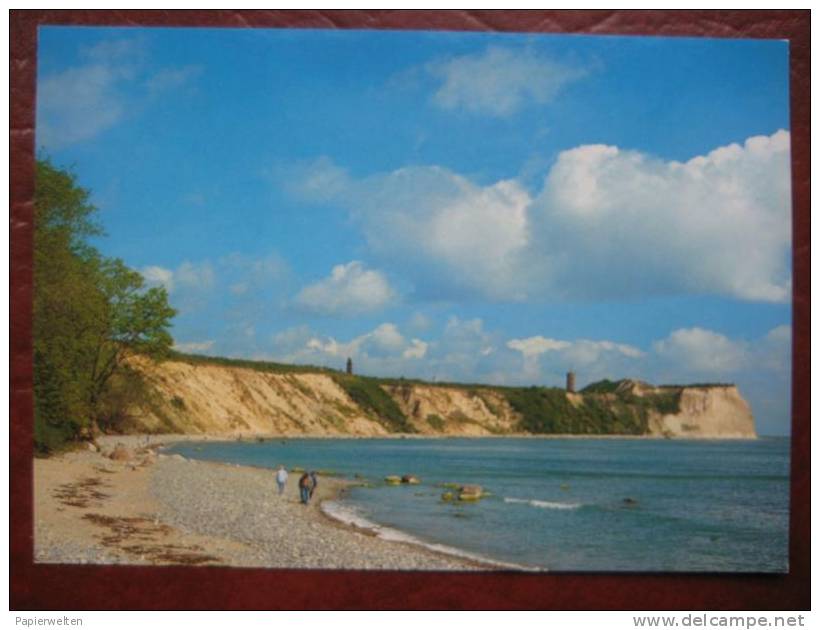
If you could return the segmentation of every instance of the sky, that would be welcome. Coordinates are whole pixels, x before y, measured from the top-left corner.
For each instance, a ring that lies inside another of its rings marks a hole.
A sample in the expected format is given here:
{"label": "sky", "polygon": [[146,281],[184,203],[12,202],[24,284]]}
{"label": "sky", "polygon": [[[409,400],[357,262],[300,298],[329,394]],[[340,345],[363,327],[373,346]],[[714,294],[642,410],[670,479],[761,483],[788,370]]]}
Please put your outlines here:
{"label": "sky", "polygon": [[187,352],[343,368],[349,356],[357,373],[476,383],[562,386],[568,369],[576,372],[579,387],[604,378],[638,378],[654,383],[733,382],[750,403],[761,435],[785,435],[790,430],[791,298],[791,234],[788,45],[785,41],[632,37],[320,30],[43,27],[39,29],[36,141],[39,155],[73,171],[90,194],[107,234],[94,242],[105,255],[121,258],[154,286],[165,286],[177,312],[172,331],[177,349]]}

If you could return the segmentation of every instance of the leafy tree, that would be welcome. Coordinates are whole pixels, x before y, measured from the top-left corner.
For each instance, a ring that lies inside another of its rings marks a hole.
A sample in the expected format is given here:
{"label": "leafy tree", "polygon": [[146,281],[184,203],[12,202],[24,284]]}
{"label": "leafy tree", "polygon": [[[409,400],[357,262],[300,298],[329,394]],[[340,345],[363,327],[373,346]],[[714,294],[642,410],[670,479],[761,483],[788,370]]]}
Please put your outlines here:
{"label": "leafy tree", "polygon": [[159,358],[170,349],[172,341],[167,329],[174,314],[164,289],[145,289],[142,277],[118,260],[104,258],[86,240],[103,232],[94,218],[96,210],[89,200],[89,192],[78,185],[72,174],[56,168],[46,159],[37,162],[35,200],[33,333],[34,357],[35,440],[38,451],[50,451],[79,436],[101,412],[100,400],[113,375],[123,367],[123,359],[131,352]]}

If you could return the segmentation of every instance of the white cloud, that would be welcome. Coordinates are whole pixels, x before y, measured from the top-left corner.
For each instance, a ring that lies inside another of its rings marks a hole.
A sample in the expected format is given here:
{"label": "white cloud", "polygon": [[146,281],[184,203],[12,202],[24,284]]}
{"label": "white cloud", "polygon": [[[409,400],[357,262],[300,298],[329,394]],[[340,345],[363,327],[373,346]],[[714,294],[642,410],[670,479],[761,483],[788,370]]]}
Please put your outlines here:
{"label": "white cloud", "polygon": [[654,351],[660,356],[668,361],[673,362],[683,371],[691,371],[710,375],[726,374],[738,371],[749,365],[749,350],[745,342],[732,340],[719,333],[696,327],[675,330],[668,337],[653,344]]}
{"label": "white cloud", "polygon": [[421,359],[425,357],[429,344],[421,340],[415,338],[412,339],[410,347],[406,348],[402,354],[402,357],[406,359]]}
{"label": "white cloud", "polygon": [[394,323],[386,322],[365,333],[347,340],[342,340],[316,333],[306,326],[301,326],[288,329],[273,336],[273,358],[281,361],[308,364],[326,365],[342,369],[346,358],[353,358],[356,372],[383,375],[399,375],[417,372],[420,360],[425,358],[429,345],[426,341],[415,338],[408,341]]}
{"label": "white cloud", "polygon": [[335,266],[329,277],[303,288],[296,297],[295,304],[309,311],[326,315],[356,315],[381,310],[396,298],[396,294],[383,274],[375,270],[369,270],[359,261],[352,262]]}
{"label": "white cloud", "polygon": [[574,342],[569,346],[564,356],[569,363],[574,366],[585,366],[594,364],[600,361],[602,356],[606,354],[617,355],[631,359],[636,359],[641,357],[645,354],[637,348],[626,344],[622,344],[604,340],[598,341],[581,339]]}
{"label": "white cloud", "polygon": [[430,63],[425,69],[442,83],[433,96],[434,105],[447,110],[462,109],[473,113],[503,117],[513,114],[530,103],[542,104],[549,103],[566,85],[585,76],[586,70],[561,63],[528,49],[515,50],[491,45],[483,53],[470,54]]}
{"label": "white cloud", "polygon": [[[609,146],[587,145],[562,152],[546,174],[542,191],[534,197],[516,180],[504,180],[482,186],[444,168],[434,166],[405,168],[356,180],[326,161],[320,168],[334,172],[335,190],[327,199],[347,207],[382,267],[410,275],[418,291],[434,297],[464,293],[497,301],[617,299],[686,294],[717,295],[755,301],[784,302],[789,300],[791,228],[789,155],[790,137],[786,130],[771,135],[749,138],[743,145],[733,144],[681,163]],[[314,174],[309,170],[293,181],[312,181]]]}
{"label": "white cloud", "polygon": [[293,195],[300,198],[311,201],[325,201],[346,195],[353,183],[346,170],[336,164],[328,156],[321,156],[313,160],[286,164],[278,163],[270,171],[270,175],[276,183]]}
{"label": "white cloud", "polygon": [[[387,262],[412,264],[418,287],[433,290],[442,284],[479,294],[487,294],[499,299],[521,300],[525,297],[519,288],[518,272],[521,264],[516,257],[527,245],[527,206],[532,202],[528,194],[516,181],[501,181],[488,186],[476,185],[466,178],[440,167],[411,167],[354,181],[346,175],[335,175],[334,180],[339,187],[332,198],[348,207],[354,220],[358,223],[373,254]],[[323,179],[328,169],[335,172],[338,168],[322,161],[318,176],[313,165],[290,183],[296,187],[303,181],[299,194],[311,197],[315,178]],[[332,188],[322,188],[327,195]]]}
{"label": "white cloud", "polygon": [[200,69],[192,66],[181,68],[164,68],[152,73],[146,70],[144,61],[146,56],[144,44],[140,39],[106,40],[94,46],[80,49],[81,64],[37,78],[37,144],[50,149],[58,149],[93,138],[117,124],[146,104],[152,97],[187,84],[199,74]]}
{"label": "white cloud", "polygon": [[787,301],[790,292],[789,253],[791,233],[789,151],[789,133],[781,130],[771,136],[749,138],[743,146],[734,143],[683,163],[662,161],[640,153],[595,145],[564,151],[546,177],[544,189],[532,208],[536,264],[549,267],[561,281],[559,289],[567,296],[593,297],[666,293],[720,294],[748,300]]}
{"label": "white cloud", "polygon": [[214,340],[207,340],[209,341],[197,342],[175,343],[173,347],[177,351],[185,353],[190,353],[205,352],[211,349],[214,345]]}
{"label": "white cloud", "polygon": [[127,77],[120,69],[102,64],[94,64],[68,69],[60,73],[45,76],[38,82],[37,95],[37,141],[39,145],[57,149],[95,136],[120,121],[126,111],[125,101],[117,90],[117,84]]}
{"label": "white cloud", "polygon": [[174,276],[173,271],[157,266],[149,266],[142,269],[140,272],[144,278],[147,284],[157,286],[163,286],[169,293],[173,291],[174,286],[173,277]]}
{"label": "white cloud", "polygon": [[542,336],[536,336],[524,339],[513,339],[507,342],[507,347],[520,352],[526,357],[539,355],[546,352],[563,350],[571,346],[570,342],[562,341],[546,338]]}
{"label": "white cloud", "polygon": [[194,263],[185,260],[174,272],[173,279],[174,285],[177,289],[182,288],[189,288],[206,290],[212,288],[215,282],[215,274],[210,262]]}
{"label": "white cloud", "polygon": [[551,378],[571,368],[581,368],[584,372],[584,376],[596,378],[601,376],[636,368],[635,360],[644,357],[645,353],[633,346],[606,340],[592,340],[582,339],[571,341],[534,336],[529,338],[508,340],[506,347],[521,353],[523,360],[523,369],[522,374],[532,382],[537,382],[547,376]]}

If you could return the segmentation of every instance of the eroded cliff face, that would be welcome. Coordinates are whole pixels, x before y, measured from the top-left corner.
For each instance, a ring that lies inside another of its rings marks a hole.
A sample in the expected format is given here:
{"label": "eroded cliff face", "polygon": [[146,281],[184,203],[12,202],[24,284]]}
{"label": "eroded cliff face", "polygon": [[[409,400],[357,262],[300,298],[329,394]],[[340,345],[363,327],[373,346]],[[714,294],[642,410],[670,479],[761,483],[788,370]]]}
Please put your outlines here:
{"label": "eroded cliff face", "polygon": [[750,407],[735,386],[714,386],[712,387],[685,387],[680,390],[680,412],[676,414],[666,414],[650,413],[649,429],[651,434],[670,437],[713,438],[757,438],[754,420]]}
{"label": "eroded cliff face", "polygon": [[507,434],[516,432],[518,423],[520,419],[503,396],[489,388],[477,388],[465,389],[414,384],[386,387],[385,389],[397,403],[414,428],[417,433],[431,435],[482,435]]}
{"label": "eroded cliff face", "polygon": [[143,375],[149,389],[147,402],[132,412],[140,429],[149,432],[207,433],[217,435],[351,435],[374,436],[387,434],[386,429],[374,419],[367,416],[330,377],[319,374],[271,374],[250,369],[209,365],[193,365],[182,362],[169,361],[158,364],[138,361],[133,364]]}
{"label": "eroded cliff face", "polygon": [[[132,410],[133,430],[141,432],[205,434],[232,436],[282,435],[343,436],[385,436],[391,433],[377,414],[354,401],[331,375],[319,373],[280,374],[240,367],[170,361],[157,364],[139,358],[130,362],[143,376],[147,389],[144,401]],[[415,433],[422,435],[456,435],[471,436],[521,434],[521,418],[502,391],[491,387],[452,387],[412,383],[381,386],[398,406]],[[756,436],[751,409],[734,386],[680,387],[679,413],[664,413],[648,410],[648,436],[712,438],[752,438]],[[647,397],[661,391],[671,391],[635,381],[623,381],[621,386],[637,397]],[[575,408],[583,404],[587,394],[568,394],[568,400]],[[602,394],[597,400],[609,400],[613,394]]]}

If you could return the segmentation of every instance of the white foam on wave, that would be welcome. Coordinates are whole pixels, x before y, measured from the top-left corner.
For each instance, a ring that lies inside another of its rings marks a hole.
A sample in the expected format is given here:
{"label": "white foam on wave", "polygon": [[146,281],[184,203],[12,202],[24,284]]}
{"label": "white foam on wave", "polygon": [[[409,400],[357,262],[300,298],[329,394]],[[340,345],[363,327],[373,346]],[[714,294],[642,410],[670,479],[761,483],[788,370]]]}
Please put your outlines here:
{"label": "white foam on wave", "polygon": [[329,517],[350,526],[369,531],[381,539],[393,542],[401,542],[420,546],[443,554],[462,558],[498,567],[526,571],[545,571],[546,569],[512,563],[503,562],[442,544],[426,542],[400,530],[378,524],[368,519],[353,507],[343,504],[339,501],[324,501],[321,505],[322,511]]}
{"label": "white foam on wave", "polygon": [[582,504],[578,503],[570,503],[554,502],[531,499],[524,499],[505,497],[504,502],[509,503],[526,504],[543,509],[550,509],[571,510],[580,508]]}

